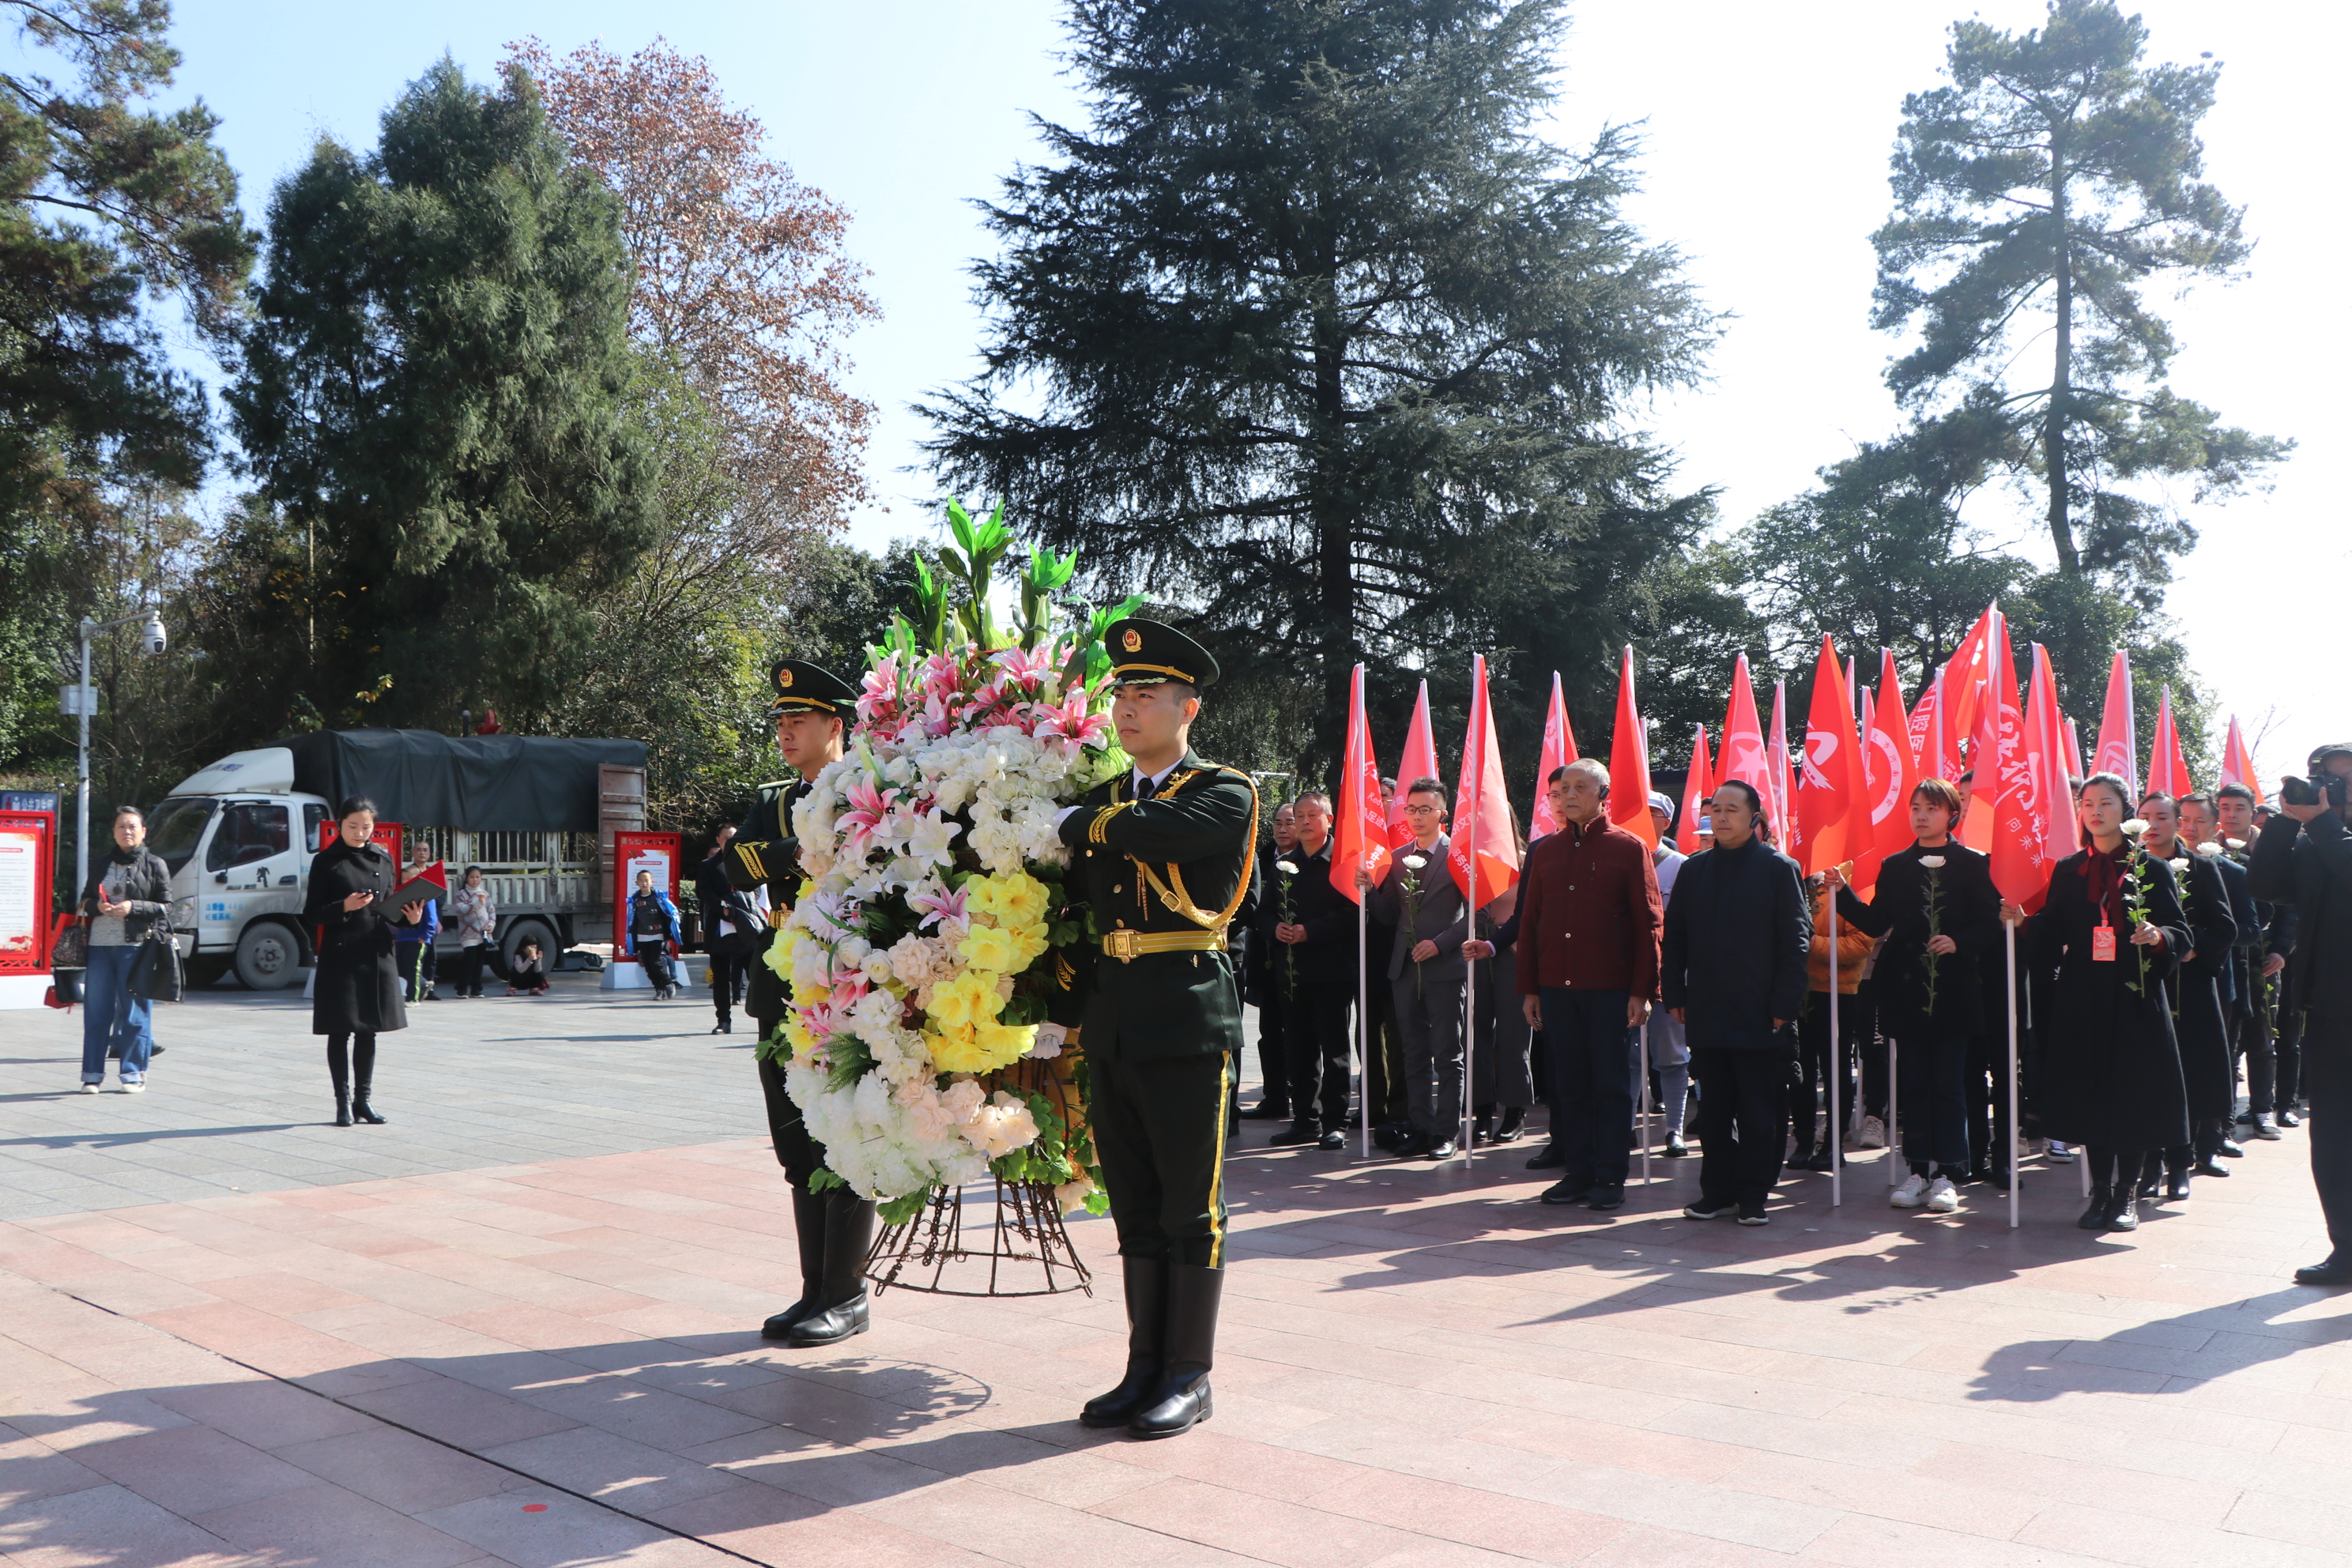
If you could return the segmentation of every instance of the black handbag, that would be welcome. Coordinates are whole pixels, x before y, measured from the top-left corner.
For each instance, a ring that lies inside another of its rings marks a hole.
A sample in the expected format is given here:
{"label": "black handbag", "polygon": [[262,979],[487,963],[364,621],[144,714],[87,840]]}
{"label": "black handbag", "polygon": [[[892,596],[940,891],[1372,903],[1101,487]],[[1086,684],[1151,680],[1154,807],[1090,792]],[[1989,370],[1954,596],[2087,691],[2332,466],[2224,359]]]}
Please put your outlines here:
{"label": "black handbag", "polygon": [[82,970],[87,968],[89,927],[85,922],[78,920],[58,932],[52,948],[49,963],[52,970]]}
{"label": "black handbag", "polygon": [[725,932],[716,932],[718,912],[714,912],[714,932],[708,944],[708,951],[716,955],[736,958],[749,958],[764,952],[771,937],[756,907],[740,891],[730,891],[722,910],[730,925]]}
{"label": "black handbag", "polygon": [[141,943],[130,974],[129,987],[132,994],[153,1001],[177,1003],[183,1000],[184,979],[183,961],[174,941],[150,939]]}

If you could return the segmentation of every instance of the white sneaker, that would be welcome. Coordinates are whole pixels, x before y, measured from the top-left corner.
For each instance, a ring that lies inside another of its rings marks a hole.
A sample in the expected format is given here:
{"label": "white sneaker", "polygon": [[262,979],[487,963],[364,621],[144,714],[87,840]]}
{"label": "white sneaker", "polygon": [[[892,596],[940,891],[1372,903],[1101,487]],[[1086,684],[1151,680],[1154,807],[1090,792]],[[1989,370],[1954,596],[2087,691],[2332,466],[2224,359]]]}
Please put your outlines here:
{"label": "white sneaker", "polygon": [[134,1094],[143,1092],[145,1088],[143,1080],[120,1083],[121,1092]]}
{"label": "white sneaker", "polygon": [[1923,1205],[1929,1188],[1928,1178],[1912,1172],[1890,1195],[1890,1205],[1900,1208],[1914,1209]]}
{"label": "white sneaker", "polygon": [[2047,1144],[2046,1160],[2056,1164],[2072,1164],[2076,1157],[2074,1151],[2062,1141],[2052,1138]]}
{"label": "white sneaker", "polygon": [[1886,1148],[1886,1132],[1884,1121],[1876,1116],[1866,1116],[1863,1120],[1852,1145],[1855,1150],[1874,1150]]}
{"label": "white sneaker", "polygon": [[1939,1214],[1952,1213],[1958,1208],[1959,1200],[1955,1185],[1948,1178],[1938,1174],[1928,1187],[1924,1205],[1928,1212]]}
{"label": "white sneaker", "polygon": [[78,1092],[86,1095],[95,1095],[100,1092],[100,1086],[97,1084],[85,1082],[79,1086]]}

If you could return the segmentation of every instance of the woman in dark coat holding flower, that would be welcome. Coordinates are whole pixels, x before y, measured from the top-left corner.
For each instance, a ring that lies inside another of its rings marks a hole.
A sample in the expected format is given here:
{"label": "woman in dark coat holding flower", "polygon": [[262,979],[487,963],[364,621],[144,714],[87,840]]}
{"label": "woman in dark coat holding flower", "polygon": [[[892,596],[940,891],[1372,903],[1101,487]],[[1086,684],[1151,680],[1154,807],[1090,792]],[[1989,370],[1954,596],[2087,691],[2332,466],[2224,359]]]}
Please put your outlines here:
{"label": "woman in dark coat holding flower", "polygon": [[1916,785],[1908,802],[1916,845],[1882,861],[1872,901],[1864,903],[1833,870],[1840,917],[1873,936],[1886,938],[1873,972],[1881,1032],[1895,1042],[1903,1149],[1912,1174],[1890,1196],[1895,1206],[1949,1213],[1958,1205],[1956,1184],[1969,1165],[1965,1076],[1969,1039],[1983,1027],[1979,965],[2000,950],[2000,897],[1990,877],[1989,856],[1955,842],[1950,836],[1962,809],[1958,789],[1946,780],[1927,779]]}
{"label": "woman in dark coat holding flower", "polygon": [[339,810],[339,837],[312,861],[305,921],[321,932],[313,992],[313,1033],[326,1036],[328,1063],[336,1100],[336,1126],[386,1121],[369,1104],[377,1035],[406,1027],[403,989],[394,956],[392,897],[398,884],[391,857],[371,841],[376,816],[373,802],[356,795],[343,800]]}
{"label": "woman in dark coat holding flower", "polygon": [[[2138,1179],[2147,1152],[2189,1142],[2184,1083],[2165,985],[2192,942],[2170,867],[2145,854],[2123,831],[2130,808],[2124,781],[2105,773],[2085,779],[2076,793],[2077,816],[2091,844],[2054,866],[2044,907],[2025,922],[2021,953],[2035,971],[2053,975],[2052,1006],[2036,1098],[2049,1134],[2085,1147],[2093,1192],[2079,1223],[2084,1229],[2136,1229]],[[2022,920],[2022,910],[2004,905],[2004,919]]]}

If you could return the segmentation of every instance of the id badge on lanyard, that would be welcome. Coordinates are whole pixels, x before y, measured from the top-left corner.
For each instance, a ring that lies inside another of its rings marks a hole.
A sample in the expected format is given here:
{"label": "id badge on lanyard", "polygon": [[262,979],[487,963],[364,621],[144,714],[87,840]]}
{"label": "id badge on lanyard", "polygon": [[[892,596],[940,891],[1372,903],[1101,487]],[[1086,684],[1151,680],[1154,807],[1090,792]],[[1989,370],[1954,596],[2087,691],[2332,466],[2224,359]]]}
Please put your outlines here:
{"label": "id badge on lanyard", "polygon": [[2103,915],[2100,924],[2092,932],[2091,956],[2094,962],[2116,962],[2117,950],[2116,930]]}

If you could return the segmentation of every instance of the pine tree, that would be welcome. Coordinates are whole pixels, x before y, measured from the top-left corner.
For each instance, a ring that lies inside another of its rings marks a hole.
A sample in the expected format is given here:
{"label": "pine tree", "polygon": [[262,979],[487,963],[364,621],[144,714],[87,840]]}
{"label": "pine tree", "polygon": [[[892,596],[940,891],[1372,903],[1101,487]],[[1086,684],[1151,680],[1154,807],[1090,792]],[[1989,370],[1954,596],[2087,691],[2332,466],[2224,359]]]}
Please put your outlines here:
{"label": "pine tree", "polygon": [[1198,624],[1234,682],[1221,701],[1315,714],[1310,765],[1337,754],[1350,665],[1360,658],[1392,710],[1424,668],[1438,696],[1464,688],[1472,649],[1499,655],[1498,714],[1533,726],[1553,667],[1607,677],[1628,616],[1627,585],[1706,521],[1707,498],[1671,493],[1669,457],[1628,429],[1630,395],[1690,380],[1712,330],[1667,248],[1645,244],[1620,211],[1633,184],[1634,142],[1620,129],[1569,159],[1535,134],[1565,23],[1559,1],[1076,0],[1074,67],[1090,92],[1090,129],[1040,124],[1055,162],[1015,173],[987,216],[1004,250],[974,270],[992,322],[982,374],[931,407],[936,467],[952,487],[997,498],[1055,547],[1077,549],[1097,592],[1140,591]]}
{"label": "pine tree", "polygon": [[282,512],[307,565],[307,647],[288,625],[292,688],[326,721],[454,726],[459,705],[478,696],[524,727],[549,710],[593,629],[583,598],[625,576],[650,539],[656,466],[621,409],[632,367],[625,328],[630,277],[614,200],[593,174],[569,166],[526,71],[510,65],[498,91],[474,86],[445,58],[383,116],[380,147],[365,155],[322,139],[307,163],[278,184],[268,212],[269,266],[242,371],[226,401],[264,500]]}

